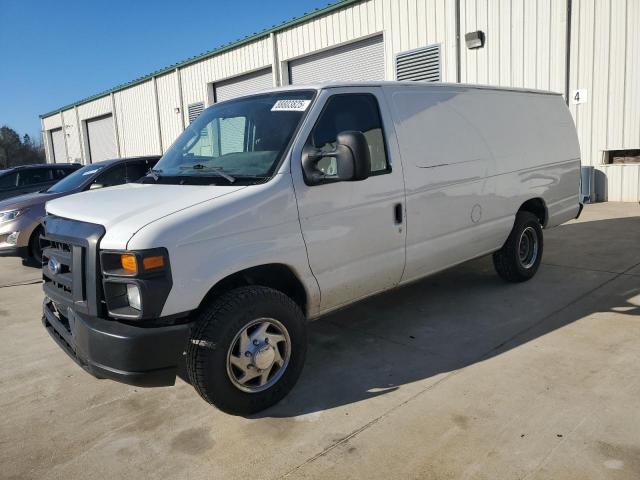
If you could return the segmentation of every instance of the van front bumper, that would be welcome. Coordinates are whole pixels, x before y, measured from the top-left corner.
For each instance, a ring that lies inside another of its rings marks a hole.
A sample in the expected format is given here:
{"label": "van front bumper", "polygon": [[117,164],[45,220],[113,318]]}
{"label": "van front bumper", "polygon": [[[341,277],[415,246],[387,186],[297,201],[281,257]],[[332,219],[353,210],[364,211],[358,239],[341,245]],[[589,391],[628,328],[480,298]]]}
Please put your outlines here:
{"label": "van front bumper", "polygon": [[146,387],[168,386],[174,385],[177,371],[188,342],[190,325],[186,324],[163,326],[140,327],[111,320],[106,320],[77,313],[70,309],[64,314],[60,313],[49,298],[45,298],[43,305],[43,324],[51,336],[66,353],[84,369],[97,378],[107,378],[131,385]]}

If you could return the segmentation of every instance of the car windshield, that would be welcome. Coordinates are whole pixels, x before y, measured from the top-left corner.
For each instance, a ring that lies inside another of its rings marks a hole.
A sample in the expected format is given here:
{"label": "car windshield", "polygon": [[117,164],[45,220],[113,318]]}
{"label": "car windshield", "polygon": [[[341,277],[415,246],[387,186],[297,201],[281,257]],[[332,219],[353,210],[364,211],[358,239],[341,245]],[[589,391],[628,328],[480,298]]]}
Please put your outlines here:
{"label": "car windshield", "polygon": [[314,96],[314,91],[290,91],[251,96],[218,104],[205,110],[183,133],[160,160],[150,175],[158,181],[165,181],[169,178],[179,179],[180,184],[186,181],[208,178],[219,182],[232,183],[246,179],[266,178],[273,174],[290,141]]}
{"label": "car windshield", "polygon": [[50,187],[45,193],[65,193],[80,187],[88,178],[93,176],[104,167],[103,165],[91,164],[83,167],[75,171]]}

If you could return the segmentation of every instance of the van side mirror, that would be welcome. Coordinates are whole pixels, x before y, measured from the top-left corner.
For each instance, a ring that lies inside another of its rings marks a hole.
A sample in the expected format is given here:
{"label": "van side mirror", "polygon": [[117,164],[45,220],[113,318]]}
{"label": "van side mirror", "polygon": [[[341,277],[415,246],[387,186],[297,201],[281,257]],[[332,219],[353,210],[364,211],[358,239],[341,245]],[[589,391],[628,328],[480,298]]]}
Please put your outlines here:
{"label": "van side mirror", "polygon": [[[335,150],[328,152],[312,147],[307,147],[303,150],[302,163],[305,180],[308,185],[316,185],[336,181],[359,181],[368,178],[371,172],[371,164],[369,148],[364,133],[357,131],[345,131],[337,134]],[[318,168],[318,162],[324,158],[335,158],[336,166],[336,175],[327,175]]]}
{"label": "van side mirror", "polygon": [[89,188],[91,190],[104,188],[105,186],[104,184],[100,183],[92,183]]}

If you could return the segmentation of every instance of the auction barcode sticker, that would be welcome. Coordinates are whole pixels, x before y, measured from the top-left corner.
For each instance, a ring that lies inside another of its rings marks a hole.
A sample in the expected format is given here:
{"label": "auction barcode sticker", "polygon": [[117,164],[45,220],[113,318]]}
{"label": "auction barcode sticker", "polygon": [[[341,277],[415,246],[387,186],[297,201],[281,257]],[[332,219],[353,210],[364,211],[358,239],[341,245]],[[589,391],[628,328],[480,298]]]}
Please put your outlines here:
{"label": "auction barcode sticker", "polygon": [[293,99],[284,99],[276,101],[271,110],[272,111],[305,111],[311,103],[311,100]]}

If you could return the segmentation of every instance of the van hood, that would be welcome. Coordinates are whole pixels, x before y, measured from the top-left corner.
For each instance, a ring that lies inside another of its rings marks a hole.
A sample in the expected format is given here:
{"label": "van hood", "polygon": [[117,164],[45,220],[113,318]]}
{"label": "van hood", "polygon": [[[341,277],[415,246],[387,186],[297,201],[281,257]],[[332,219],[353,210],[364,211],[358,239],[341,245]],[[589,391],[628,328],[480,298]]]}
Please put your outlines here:
{"label": "van hood", "polygon": [[46,207],[47,213],[60,217],[101,225],[109,232],[111,237],[115,236],[125,244],[133,234],[146,225],[166,216],[200,203],[205,202],[248,187],[246,186],[200,186],[145,184],[132,183],[119,186],[84,192],[47,202]]}

